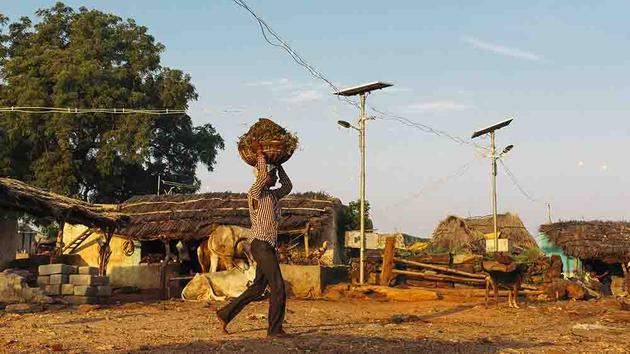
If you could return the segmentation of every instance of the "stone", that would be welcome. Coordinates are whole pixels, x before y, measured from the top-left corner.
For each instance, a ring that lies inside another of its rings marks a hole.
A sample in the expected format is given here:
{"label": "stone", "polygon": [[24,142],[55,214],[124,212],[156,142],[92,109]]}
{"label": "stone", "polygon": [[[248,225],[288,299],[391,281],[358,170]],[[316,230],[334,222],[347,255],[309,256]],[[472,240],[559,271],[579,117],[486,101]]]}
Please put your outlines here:
{"label": "stone", "polygon": [[74,295],[77,296],[96,296],[97,294],[97,287],[93,286],[79,285],[75,285],[74,288]]}
{"label": "stone", "polygon": [[44,290],[38,287],[30,288],[27,283],[25,278],[17,274],[0,273],[0,303],[8,304],[17,303],[51,303],[55,301],[48,296],[45,295]]}
{"label": "stone", "polygon": [[50,283],[50,276],[38,276],[37,281],[38,286],[39,286],[43,288],[45,285],[49,285]]}
{"label": "stone", "polygon": [[5,307],[5,312],[10,313],[16,313],[20,314],[27,313],[40,312],[44,310],[42,304],[19,303],[17,304],[10,304]]}
{"label": "stone", "polygon": [[70,304],[74,304],[78,305],[85,304],[98,304],[98,300],[96,297],[92,296],[64,296],[62,300]]}
{"label": "stone", "polygon": [[100,306],[92,304],[81,304],[76,309],[78,313],[86,313],[94,311],[100,309]]}
{"label": "stone", "polygon": [[112,290],[111,286],[107,285],[103,286],[97,286],[97,296],[102,297],[108,297],[112,295]]}
{"label": "stone", "polygon": [[108,285],[109,281],[108,277],[104,276],[82,275],[76,274],[72,274],[74,275],[70,275],[69,280],[70,283],[76,285]]}
{"label": "stone", "polygon": [[39,265],[39,275],[64,274],[77,274],[77,266],[68,265],[64,264],[48,264],[46,265]]}
{"label": "stone", "polygon": [[61,295],[61,284],[51,284],[49,285],[45,285],[44,288],[44,292],[48,295],[53,296],[57,296]]}
{"label": "stone", "polygon": [[83,275],[92,275],[97,276],[98,274],[98,268],[94,267],[85,266],[82,266],[78,267],[78,274]]}
{"label": "stone", "polygon": [[67,284],[69,280],[69,275],[67,274],[53,274],[49,276],[50,278],[50,283],[51,285],[62,284]]}
{"label": "stone", "polygon": [[71,284],[62,284],[62,286],[61,291],[62,295],[74,295],[74,291],[75,285]]}

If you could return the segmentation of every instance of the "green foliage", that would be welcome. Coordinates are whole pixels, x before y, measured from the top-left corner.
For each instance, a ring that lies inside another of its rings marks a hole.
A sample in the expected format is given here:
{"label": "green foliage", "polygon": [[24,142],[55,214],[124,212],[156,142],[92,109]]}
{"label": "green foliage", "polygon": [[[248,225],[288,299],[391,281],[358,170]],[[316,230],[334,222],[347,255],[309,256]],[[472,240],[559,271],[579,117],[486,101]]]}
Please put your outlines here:
{"label": "green foliage", "polygon": [[[347,207],[346,205],[344,208],[340,223],[343,227],[343,231],[356,230],[360,230],[360,200],[350,202]],[[365,230],[371,230],[374,226],[369,213],[370,209],[370,205],[367,200],[365,203]]]}
{"label": "green foliage", "polygon": [[[147,28],[113,15],[82,7],[77,11],[58,2],[53,8],[37,10],[38,22],[24,17],[10,24],[5,16],[0,15],[0,106],[108,108],[188,108],[189,102],[198,98],[189,74],[160,65],[160,55],[165,48],[150,35]],[[158,173],[165,179],[184,183],[199,182],[195,175],[197,165],[200,161],[209,171],[213,171],[218,149],[224,149],[224,141],[211,124],[195,127],[188,115],[153,116],[140,114],[120,115],[105,113],[72,115],[55,113],[39,114],[8,113],[0,115],[0,174],[20,179],[59,193],[97,202],[119,202],[135,194],[151,194],[156,192]]]}

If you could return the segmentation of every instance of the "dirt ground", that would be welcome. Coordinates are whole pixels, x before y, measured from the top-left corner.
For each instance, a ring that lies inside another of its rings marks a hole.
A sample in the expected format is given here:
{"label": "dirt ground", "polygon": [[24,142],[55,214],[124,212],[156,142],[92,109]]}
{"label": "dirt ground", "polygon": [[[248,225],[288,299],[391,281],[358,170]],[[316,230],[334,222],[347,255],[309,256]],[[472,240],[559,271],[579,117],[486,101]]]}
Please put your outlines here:
{"label": "dirt ground", "polygon": [[484,308],[481,298],[416,302],[386,302],[369,299],[344,299],[336,301],[314,300],[289,300],[285,329],[295,337],[287,339],[266,339],[266,302],[253,303],[230,326],[231,335],[226,336],[217,331],[218,323],[214,316],[215,304],[175,301],[135,301],[127,298],[123,303],[101,306],[62,307],[54,306],[43,312],[23,315],[4,313],[0,316],[0,351],[11,353],[40,353],[55,352],[78,353],[197,353],[220,352],[269,353],[417,353],[630,353],[630,311],[622,311],[615,300],[579,302],[530,302],[521,309],[509,309],[504,299],[498,307]]}

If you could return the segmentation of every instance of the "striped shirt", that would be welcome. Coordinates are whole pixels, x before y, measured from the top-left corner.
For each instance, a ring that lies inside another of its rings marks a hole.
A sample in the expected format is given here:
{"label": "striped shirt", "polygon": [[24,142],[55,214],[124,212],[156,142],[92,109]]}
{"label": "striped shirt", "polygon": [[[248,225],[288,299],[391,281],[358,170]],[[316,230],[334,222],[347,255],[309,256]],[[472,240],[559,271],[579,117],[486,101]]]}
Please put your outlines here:
{"label": "striped shirt", "polygon": [[264,157],[261,153],[257,159],[257,176],[256,180],[248,192],[248,203],[251,222],[250,239],[256,239],[267,242],[274,247],[276,246],[278,228],[281,220],[281,209],[279,200],[287,195],[291,192],[292,185],[290,180],[282,168],[278,168],[280,188],[272,190],[265,185],[267,173],[267,165]]}

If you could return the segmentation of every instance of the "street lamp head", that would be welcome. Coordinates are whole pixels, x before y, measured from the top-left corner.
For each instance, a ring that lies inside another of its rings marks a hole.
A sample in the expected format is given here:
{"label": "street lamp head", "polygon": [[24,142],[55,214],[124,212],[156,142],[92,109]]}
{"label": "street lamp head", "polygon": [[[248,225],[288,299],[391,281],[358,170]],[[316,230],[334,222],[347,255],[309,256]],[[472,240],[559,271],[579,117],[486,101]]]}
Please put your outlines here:
{"label": "street lamp head", "polygon": [[352,87],[338,91],[334,93],[335,95],[344,96],[364,95],[370,92],[375,90],[379,90],[387,87],[394,86],[390,83],[377,81],[378,82],[373,82],[366,84],[361,85]]}
{"label": "street lamp head", "polygon": [[351,124],[349,122],[341,120],[340,120],[336,123],[341,126],[345,128],[350,128],[351,126]]}
{"label": "street lamp head", "polygon": [[502,154],[506,154],[511,150],[513,149],[514,145],[510,144],[511,145],[506,146],[503,151]]}

